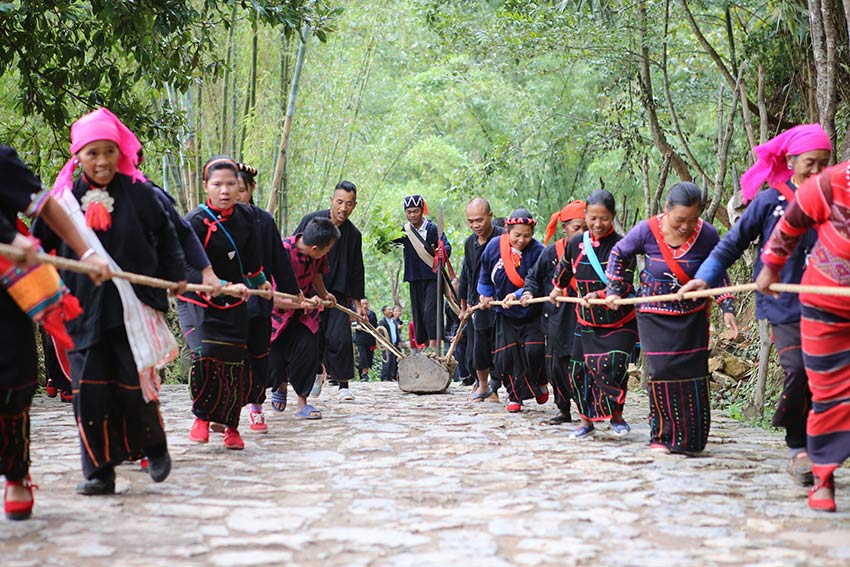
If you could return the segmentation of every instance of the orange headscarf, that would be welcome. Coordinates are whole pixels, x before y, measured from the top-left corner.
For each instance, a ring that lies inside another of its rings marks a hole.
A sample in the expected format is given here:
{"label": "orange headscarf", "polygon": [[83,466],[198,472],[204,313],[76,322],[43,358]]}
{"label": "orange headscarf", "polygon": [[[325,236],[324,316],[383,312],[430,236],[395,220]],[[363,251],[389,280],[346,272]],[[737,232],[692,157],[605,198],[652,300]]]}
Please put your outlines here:
{"label": "orange headscarf", "polygon": [[586,205],[584,201],[579,200],[575,200],[562,208],[561,210],[551,215],[547,225],[544,240],[544,244],[548,244],[549,240],[555,235],[559,223],[569,222],[571,220],[584,218]]}

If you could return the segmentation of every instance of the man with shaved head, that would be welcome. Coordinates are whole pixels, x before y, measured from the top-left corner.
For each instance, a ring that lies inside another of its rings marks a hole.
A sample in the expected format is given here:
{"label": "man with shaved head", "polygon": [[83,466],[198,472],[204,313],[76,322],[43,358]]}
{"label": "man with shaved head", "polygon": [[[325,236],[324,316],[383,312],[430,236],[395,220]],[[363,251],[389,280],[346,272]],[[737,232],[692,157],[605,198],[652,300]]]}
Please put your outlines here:
{"label": "man with shaved head", "polygon": [[[481,256],[491,238],[497,238],[504,233],[504,229],[493,226],[493,216],[490,205],[484,198],[476,197],[470,201],[466,208],[467,223],[473,233],[465,240],[463,264],[459,281],[458,294],[461,300],[462,313],[479,302],[479,295],[477,289],[481,264]],[[467,346],[467,368],[475,370],[478,379],[477,386],[470,395],[470,400],[474,402],[489,401],[498,402],[497,384],[490,385],[490,369],[492,365],[492,355],[495,323],[494,314],[490,309],[473,312]]]}

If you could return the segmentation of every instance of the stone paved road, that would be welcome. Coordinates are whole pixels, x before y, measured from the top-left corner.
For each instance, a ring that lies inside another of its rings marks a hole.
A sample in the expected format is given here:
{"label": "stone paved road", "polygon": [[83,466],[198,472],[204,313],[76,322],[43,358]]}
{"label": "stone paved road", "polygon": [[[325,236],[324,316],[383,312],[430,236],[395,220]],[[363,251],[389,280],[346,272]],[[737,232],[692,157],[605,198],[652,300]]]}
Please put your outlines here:
{"label": "stone paved road", "polygon": [[784,453],[781,435],[750,428],[716,414],[708,450],[703,457],[652,456],[647,447],[646,399],[630,394],[626,416],[634,425],[631,436],[622,441],[606,434],[582,443],[567,439],[571,427],[544,426],[552,403],[511,416],[495,404],[469,406],[465,389],[455,388],[447,396],[421,397],[402,394],[392,384],[354,384],[356,402],[338,402],[329,390],[317,401],[325,416],[321,422],[296,421],[291,412],[270,415],[270,434],[262,436],[247,434],[244,452],[225,451],[216,435],[207,446],[195,446],[186,439],[191,422],[187,387],[168,386],[162,404],[176,468],[167,482],[155,486],[134,464],[119,467],[119,496],[81,497],[72,490],[80,478],[76,439],[69,406],[40,396],[33,408],[33,477],[40,486],[34,519],[22,523],[0,522],[0,564],[4,567],[66,565],[104,566],[289,565],[412,567],[464,565],[478,567],[565,565],[850,565],[850,498],[848,469],[839,471],[839,514],[814,513],[805,507],[805,490],[792,484],[784,472]]}

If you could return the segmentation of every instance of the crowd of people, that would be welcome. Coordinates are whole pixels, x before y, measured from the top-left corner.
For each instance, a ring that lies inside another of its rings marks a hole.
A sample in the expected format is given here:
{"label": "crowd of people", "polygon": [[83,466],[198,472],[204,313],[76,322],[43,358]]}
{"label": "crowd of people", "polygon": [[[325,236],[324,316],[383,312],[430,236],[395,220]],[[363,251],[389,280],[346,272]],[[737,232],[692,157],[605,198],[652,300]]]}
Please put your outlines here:
{"label": "crowd of people", "polygon": [[[12,149],[0,147],[0,166],[6,182],[0,190],[0,241],[21,251],[22,259],[3,261],[0,306],[4,320],[0,372],[0,472],[6,476],[5,513],[12,520],[27,519],[33,511],[33,485],[29,473],[29,408],[38,383],[34,320],[46,331],[47,394],[71,400],[79,435],[82,477],[76,492],[85,495],[114,494],[117,464],[142,458],[154,483],[166,480],[172,467],[158,401],[159,369],[177,355],[177,344],[164,319],[170,303],[166,290],[110,276],[118,270],[172,281],[180,326],[192,359],[189,384],[194,422],[187,436],[195,443],[210,443],[211,433],[223,434],[224,448],[243,449],[239,418],[246,407],[251,432],[269,431],[264,409],[268,390],[272,412],[285,412],[290,387],[297,398],[296,418],[320,420],[323,413],[311,403],[322,375],[337,386],[340,401],[353,400],[350,381],[368,379],[377,349],[381,355],[381,381],[398,379],[398,358],[381,343],[402,346],[401,307],[385,304],[376,315],[366,297],[361,233],[349,218],[357,205],[357,186],[346,180],[335,185],[328,207],[306,215],[291,235],[281,235],[272,217],[253,203],[257,169],[226,156],[212,156],[202,169],[205,203],[181,217],[169,196],[141,173],[142,147],[135,135],[111,112],[101,108],[80,118],[71,128],[70,158],[51,189],[45,189]],[[694,183],[680,182],[669,188],[663,212],[643,220],[625,234],[618,234],[615,196],[601,188],[550,216],[542,243],[534,237],[538,221],[529,209],[518,207],[497,224],[487,199],[474,197],[465,209],[470,235],[465,239],[460,274],[451,265],[452,246],[419,194],[403,198],[406,220],[396,244],[403,246],[404,278],[410,288],[410,342],[412,350],[436,350],[458,333],[458,376],[471,386],[470,403],[499,402],[503,386],[507,412],[518,413],[531,400],[544,405],[552,393],[557,410],[549,424],[577,423],[569,437],[580,442],[590,438],[607,422],[614,437],[626,438],[632,429],[623,414],[628,392],[628,368],[639,347],[648,367],[650,451],[695,454],[705,450],[711,425],[708,360],[712,305],[718,304],[729,338],[738,334],[734,297],[688,298],[685,293],[729,283],[726,270],[756,241],[760,249],[754,275],[758,288],[757,317],[769,319],[785,379],[773,424],[786,430],[789,474],[808,487],[810,508],[835,511],[834,470],[850,456],[850,312],[845,302],[830,295],[773,293],[773,282],[850,286],[850,164],[829,165],[832,146],[821,126],[803,124],[754,149],[758,161],[742,178],[745,198],[752,201],[739,222],[721,239],[717,230],[701,217],[706,197]],[[87,271],[58,270],[35,260],[39,249],[86,263]],[[622,298],[665,296],[633,305]],[[359,321],[352,337],[352,310]],[[34,219],[28,228],[19,215]]]}

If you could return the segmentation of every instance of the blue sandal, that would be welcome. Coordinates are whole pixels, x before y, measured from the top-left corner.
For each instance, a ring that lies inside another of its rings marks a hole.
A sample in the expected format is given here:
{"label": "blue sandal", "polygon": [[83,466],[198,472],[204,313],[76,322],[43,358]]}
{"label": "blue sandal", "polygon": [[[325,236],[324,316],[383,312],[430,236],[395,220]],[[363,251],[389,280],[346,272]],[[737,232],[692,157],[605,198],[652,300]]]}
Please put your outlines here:
{"label": "blue sandal", "polygon": [[578,427],[574,430],[570,436],[573,439],[579,440],[583,440],[587,439],[592,436],[595,432],[595,427],[592,422],[590,425],[585,426],[583,425]]}
{"label": "blue sandal", "polygon": [[313,406],[309,404],[307,404],[298,411],[295,415],[296,418],[304,419],[309,420],[317,420],[322,419],[322,413]]}
{"label": "blue sandal", "polygon": [[271,406],[274,411],[278,412],[282,412],[286,409],[287,403],[287,392],[286,383],[282,387],[282,392],[280,389],[272,392],[271,399]]}

